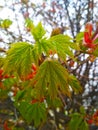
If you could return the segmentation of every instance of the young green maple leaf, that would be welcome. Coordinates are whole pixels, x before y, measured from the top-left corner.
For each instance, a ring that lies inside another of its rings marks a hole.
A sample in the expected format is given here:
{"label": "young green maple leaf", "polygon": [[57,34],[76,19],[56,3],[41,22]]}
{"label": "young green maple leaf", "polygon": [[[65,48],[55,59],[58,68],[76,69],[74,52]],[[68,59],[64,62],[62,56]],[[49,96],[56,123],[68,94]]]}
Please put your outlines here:
{"label": "young green maple leaf", "polygon": [[31,31],[32,34],[35,40],[38,41],[41,39],[42,39],[42,38],[45,34],[46,32],[41,23],[40,21],[37,26],[34,27]]}
{"label": "young green maple leaf", "polygon": [[77,113],[73,113],[71,116],[71,119],[69,123],[69,130],[89,130],[89,127],[87,123],[84,118],[84,116],[79,113],[75,112]]}
{"label": "young green maple leaf", "polygon": [[71,38],[66,35],[60,34],[55,36],[54,36],[49,39],[49,41],[52,45],[53,43],[54,49],[55,47],[56,52],[60,58],[62,58],[64,61],[66,58],[66,56],[69,56],[73,58],[74,56],[70,45],[72,44],[72,40],[71,42],[72,38]]}
{"label": "young green maple leaf", "polygon": [[17,104],[15,104],[17,109],[18,109],[20,113],[22,116],[26,121],[27,122],[29,123],[34,122],[34,126],[36,127],[46,120],[46,113],[47,115],[45,104],[43,103],[38,102],[33,104],[28,103],[30,102],[25,101],[21,101],[20,104],[15,103]]}
{"label": "young green maple leaf", "polygon": [[35,49],[33,45],[26,42],[20,42],[16,43],[13,43],[10,49],[8,50],[7,55],[4,62],[3,69],[4,67],[4,72],[9,74],[10,73],[14,74],[12,73],[16,72],[19,73],[17,74],[21,76],[21,75],[23,76],[24,74],[24,76],[28,74],[30,72],[31,66],[33,62],[36,62],[37,56],[35,52]]}
{"label": "young green maple leaf", "polygon": [[[38,91],[38,95],[39,97],[43,97],[44,95],[44,93],[46,93],[52,98],[58,97],[57,96],[59,92],[59,91],[64,94],[68,96],[69,98],[71,95],[71,91],[70,86],[71,88],[70,84],[68,83],[69,79],[69,74],[66,69],[66,68],[63,67],[58,61],[50,59],[47,59],[47,60],[43,62],[39,68],[38,72],[37,73],[32,81],[36,90]],[[79,91],[78,89],[80,89],[80,85],[77,90],[77,86],[74,90]],[[74,87],[74,85],[72,84],[73,86],[72,87]]]}

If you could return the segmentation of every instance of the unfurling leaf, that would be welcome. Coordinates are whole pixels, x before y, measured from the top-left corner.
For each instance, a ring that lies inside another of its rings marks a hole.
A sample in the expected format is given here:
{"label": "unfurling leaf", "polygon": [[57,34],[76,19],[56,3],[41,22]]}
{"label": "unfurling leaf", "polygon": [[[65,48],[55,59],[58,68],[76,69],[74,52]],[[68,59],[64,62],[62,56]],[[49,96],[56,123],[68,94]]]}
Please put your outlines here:
{"label": "unfurling leaf", "polygon": [[46,32],[42,26],[41,21],[37,26],[32,29],[31,32],[33,36],[36,41],[40,40],[45,34]]}

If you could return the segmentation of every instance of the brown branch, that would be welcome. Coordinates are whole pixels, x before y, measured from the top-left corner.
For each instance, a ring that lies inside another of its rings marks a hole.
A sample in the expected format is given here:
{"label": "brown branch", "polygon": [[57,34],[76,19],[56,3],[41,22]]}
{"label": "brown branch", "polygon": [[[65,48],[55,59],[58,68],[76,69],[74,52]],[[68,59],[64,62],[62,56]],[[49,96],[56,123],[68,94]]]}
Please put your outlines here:
{"label": "brown branch", "polygon": [[58,94],[65,108],[66,105],[65,101],[61,93],[59,91]]}
{"label": "brown branch", "polygon": [[74,32],[74,26],[69,13],[68,6],[65,4],[69,1],[65,0],[67,1],[64,1],[65,7],[68,17],[71,28],[71,32],[73,37],[75,37]]}
{"label": "brown branch", "polygon": [[0,52],[6,52],[6,50],[2,48],[0,48]]}

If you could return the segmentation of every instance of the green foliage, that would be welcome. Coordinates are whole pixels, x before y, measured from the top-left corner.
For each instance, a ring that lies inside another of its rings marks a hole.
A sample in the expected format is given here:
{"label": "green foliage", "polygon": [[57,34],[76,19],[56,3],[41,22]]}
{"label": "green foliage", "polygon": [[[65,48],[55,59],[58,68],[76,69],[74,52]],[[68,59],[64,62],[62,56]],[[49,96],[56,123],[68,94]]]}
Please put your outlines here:
{"label": "green foliage", "polygon": [[60,101],[60,97],[59,99],[58,97],[53,100],[52,101],[50,97],[47,97],[46,100],[49,107],[51,107],[51,106],[55,108],[60,107],[64,106],[63,105],[61,99]]}
{"label": "green foliage", "polygon": [[83,121],[80,126],[80,130],[89,130],[89,127],[86,121]]}
{"label": "green foliage", "polygon": [[73,75],[69,75],[68,82],[72,89],[77,93],[81,92],[82,90],[81,86],[79,82],[75,76]]}
{"label": "green foliage", "polygon": [[72,38],[66,35],[61,34],[54,36],[50,37],[52,38],[46,39],[45,36],[46,32],[41,23],[41,22],[37,24],[39,25],[35,26],[34,26],[33,22],[29,19],[27,19],[26,22],[26,27],[30,28],[30,32],[31,32],[36,42],[37,46],[36,46],[38,53],[38,55],[44,52],[45,54],[49,54],[49,50],[53,50],[52,51],[57,53],[59,57],[60,57],[65,60],[67,55],[68,56],[69,56],[73,58],[73,54],[72,49],[74,49],[78,48],[77,44],[73,44],[72,40],[73,40]]}
{"label": "green foliage", "polygon": [[[0,88],[0,99],[4,99],[8,97],[8,91],[9,90],[5,89]],[[1,86],[0,85],[0,87],[1,87]]]}
{"label": "green foliage", "polygon": [[34,27],[33,21],[31,19],[27,18],[25,22],[25,26],[30,29],[32,30]]}
{"label": "green foliage", "polygon": [[15,78],[6,78],[1,81],[0,82],[0,99],[8,98],[8,94],[11,90],[11,87],[15,85],[17,81],[16,80]]}
{"label": "green foliage", "polygon": [[[43,93],[48,93],[51,98],[53,98],[57,97],[57,96],[59,92],[60,90],[60,92],[65,94],[70,97],[71,95],[71,93],[68,81],[69,79],[69,74],[65,68],[57,61],[55,60],[47,59],[47,60],[43,62],[39,68],[39,70],[33,80],[33,82],[35,85],[34,84],[35,88],[36,90],[37,88],[38,93],[41,97],[45,94]],[[76,84],[77,86],[75,86],[75,80],[76,80],[75,78],[73,79],[74,83],[72,84],[71,84],[74,89],[75,90],[79,91],[81,87],[77,84],[79,83]],[[75,87],[77,88],[74,88]]]}
{"label": "green foliage", "polygon": [[28,84],[25,88],[23,85],[24,89],[23,90],[19,90],[14,98],[15,100],[15,104],[18,104],[16,103],[24,100],[28,102],[31,102],[33,98],[35,98],[33,94],[32,95],[32,90],[34,90],[30,87],[28,87]]}
{"label": "green foliage", "polygon": [[22,128],[14,127],[13,130],[24,130],[26,129]]}
{"label": "green foliage", "polygon": [[34,27],[33,21],[29,19],[26,19],[25,23],[26,27],[30,29],[30,31],[33,36],[35,40],[36,41],[40,42],[40,38],[41,40],[42,38],[45,34],[46,32],[41,23],[41,22],[37,24],[39,25],[35,26]]}
{"label": "green foliage", "polygon": [[93,55],[96,56],[98,56],[98,44],[96,48],[93,52]]}
{"label": "green foliage", "polygon": [[9,89],[18,82],[17,81],[15,78],[7,78],[2,81],[2,82],[5,87]]}
{"label": "green foliage", "polygon": [[44,121],[45,121],[46,117],[46,108],[44,103],[37,102],[37,103],[32,104],[28,102],[24,101],[20,102],[19,106],[18,103],[16,107],[20,110],[19,111],[24,119],[29,123],[32,123],[30,122],[34,121],[34,125],[37,126]]}
{"label": "green foliage", "polygon": [[12,21],[8,19],[3,19],[5,20],[0,20],[0,27],[5,29],[9,28],[12,23]]}
{"label": "green foliage", "polygon": [[15,103],[17,103],[19,101],[23,100],[26,93],[26,91],[24,90],[20,90],[22,91],[19,91],[16,95],[14,99],[15,99]]}
{"label": "green foliage", "polygon": [[[30,19],[26,19],[26,27],[30,29],[31,34],[32,34],[35,40],[34,44],[29,43],[25,42],[20,42],[14,43],[11,45],[4,58],[0,58],[0,67],[4,70],[3,75],[9,74],[7,75],[11,76],[14,75],[14,78],[9,78],[2,80],[3,86],[9,89],[11,89],[14,85],[14,88],[19,89],[14,93],[15,95],[14,100],[14,104],[19,111],[24,120],[29,123],[29,124],[33,122],[36,127],[45,121],[47,115],[48,109],[49,108],[55,108],[59,107],[59,108],[63,106],[62,100],[60,98],[60,94],[63,95],[67,96],[71,99],[71,94],[74,90],[75,94],[76,94],[82,91],[82,89],[79,82],[75,76],[69,73],[67,69],[66,69],[64,65],[63,67],[60,61],[66,63],[66,59],[70,57],[72,59],[74,59],[74,49],[78,50],[80,49],[77,43],[74,43],[72,38],[66,35],[61,34],[53,36],[49,38],[45,37],[46,32],[41,23],[35,26],[31,20]],[[81,114],[77,113],[73,114],[71,117],[72,118],[70,122],[70,130],[74,130],[72,128],[75,130],[79,130],[78,129],[80,125],[81,130],[83,129],[83,125],[85,126],[85,130],[87,130],[86,127],[86,123],[83,118],[83,110],[81,107]],[[34,72],[35,72],[34,78],[26,79],[24,77],[25,77]],[[32,64],[34,64],[37,66],[37,70],[35,71],[32,68]],[[81,39],[81,35],[76,37],[77,41]],[[57,58],[54,57],[54,54],[56,54]],[[32,103],[33,99],[36,102]],[[1,76],[2,78],[2,74],[1,72]],[[0,90],[0,92],[4,92],[2,91]],[[23,80],[22,77],[24,78]],[[46,111],[47,108],[47,113]],[[73,127],[71,126],[74,125]]]}
{"label": "green foliage", "polygon": [[71,116],[71,120],[69,124],[69,130],[88,130],[89,129],[88,126],[87,122],[84,120],[84,116],[79,113],[73,113]]}
{"label": "green foliage", "polygon": [[5,73],[9,73],[7,74],[16,72],[19,74],[17,75],[23,76],[24,74],[24,76],[28,74],[29,72],[30,74],[31,66],[35,57],[34,56],[33,45],[30,44],[25,42],[20,42],[18,43],[12,44],[11,48],[8,50],[7,55],[5,59],[4,66],[3,65]]}
{"label": "green foliage", "polygon": [[76,112],[72,114],[71,115],[71,119],[69,123],[69,130],[88,130],[89,128],[89,127],[85,119],[86,113],[86,112],[83,106],[81,106],[80,109],[80,113]]}
{"label": "green foliage", "polygon": [[41,21],[37,26],[32,29],[31,32],[35,40],[41,42],[39,40],[44,36],[46,32],[42,26]]}
{"label": "green foliage", "polygon": [[80,113],[85,116],[86,115],[86,111],[82,105],[80,108]]}
{"label": "green foliage", "polygon": [[46,55],[47,56],[49,56],[49,52],[52,48],[53,51],[55,51],[55,49],[53,45],[54,44],[52,44],[49,42],[48,41],[46,38],[44,38],[39,41],[41,42],[36,42],[35,44],[36,52],[40,59],[42,57],[42,53]]}
{"label": "green foliage", "polygon": [[[53,36],[53,37],[47,40],[46,38],[40,39],[40,41],[36,41],[34,45],[24,42],[20,42],[12,44],[11,48],[8,50],[7,55],[5,59],[4,67],[5,73],[10,73],[17,72],[19,76],[28,75],[26,74],[30,73],[30,72],[31,65],[34,61],[37,65],[40,58],[41,59],[43,53],[47,56],[49,56],[49,52],[51,49],[54,53],[54,50],[60,58],[65,60],[67,55],[73,58],[73,52],[71,50],[69,42],[70,44],[72,39],[67,36],[61,35],[56,35],[58,36]],[[44,35],[42,26],[40,25],[42,24],[38,24],[38,26],[34,28],[37,30],[33,32],[39,33],[38,32],[43,34],[37,34],[41,36],[41,37],[37,38],[37,40],[42,37],[42,35]],[[39,29],[40,31],[42,27],[42,31],[39,32]],[[34,33],[35,37],[37,36]]]}
{"label": "green foliage", "polygon": [[71,41],[72,39],[66,35],[59,34],[59,35],[54,36],[49,39],[49,41],[52,45],[53,43],[54,49],[55,47],[56,52],[58,55],[60,57],[65,60],[66,59],[66,55],[72,57],[73,57],[73,53],[70,46],[70,43],[73,43]]}
{"label": "green foliage", "polygon": [[0,57],[0,68],[3,66],[4,62],[4,58],[2,57]]}
{"label": "green foliage", "polygon": [[[81,32],[77,34],[75,39],[76,43],[77,45],[78,43],[78,50],[81,50],[85,52],[87,49],[87,47],[83,45],[84,32]],[[76,48],[76,50],[77,50],[77,49]]]}
{"label": "green foliage", "polygon": [[82,40],[83,40],[84,34],[84,32],[81,32],[77,34],[76,37],[76,42],[78,42]]}

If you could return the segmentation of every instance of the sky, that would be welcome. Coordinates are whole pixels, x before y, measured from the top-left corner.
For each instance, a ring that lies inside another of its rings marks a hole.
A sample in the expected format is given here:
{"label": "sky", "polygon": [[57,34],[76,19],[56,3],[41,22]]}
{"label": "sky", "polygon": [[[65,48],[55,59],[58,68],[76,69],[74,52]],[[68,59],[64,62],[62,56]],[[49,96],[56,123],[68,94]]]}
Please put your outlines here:
{"label": "sky", "polygon": [[[15,20],[15,13],[11,10],[13,9],[9,9],[12,7],[13,6],[12,3],[19,3],[20,0],[6,0],[0,0],[0,19],[4,19],[8,18],[12,20],[12,22],[14,18]],[[43,2],[44,1],[46,0],[32,0],[30,1],[35,4],[40,4],[38,3],[42,4]],[[23,22],[21,13],[19,14],[18,12],[18,14],[21,19],[18,21],[20,26],[21,26],[22,29]],[[17,23],[15,22],[14,22],[11,27],[12,27],[14,30],[16,25],[17,27]],[[6,6],[5,5],[5,1],[7,2],[7,4],[10,8],[9,8]],[[19,8],[19,4],[17,4],[17,10]],[[78,0],[71,0],[75,2]],[[52,0],[48,0],[49,2]],[[95,2],[98,0],[94,0]],[[4,5],[4,8],[1,7],[3,7]],[[38,18],[37,21],[38,23]],[[15,6],[16,8],[16,5]]]}
{"label": "sky", "polygon": [[[13,16],[14,14],[13,12],[10,8],[6,7],[9,6],[9,7],[13,6],[12,3],[19,3],[20,0],[0,0],[0,18],[4,18],[2,19],[8,18],[12,18],[13,20]],[[42,4],[43,2],[43,0],[31,0],[32,3],[36,4]],[[5,2],[7,2],[7,6],[5,5]],[[20,5],[18,4],[17,4],[18,6]],[[5,6],[4,7],[4,8],[1,7]],[[32,2],[32,1],[33,1],[34,2]],[[16,6],[16,5],[15,4],[15,6]]]}
{"label": "sky", "polygon": [[[14,32],[14,34],[19,35],[19,31],[18,27],[19,25],[21,33],[22,35],[24,31],[25,34],[24,29],[26,30],[24,21],[25,23],[23,16],[19,10],[21,7],[20,0],[0,0],[0,19],[9,19],[13,21],[13,22],[9,29],[11,32]],[[41,3],[45,0],[32,0],[30,1],[34,4],[43,4]],[[23,35],[25,39],[29,40],[28,39],[28,35],[30,40],[31,39],[30,41],[32,41],[32,36],[30,36],[30,35],[26,33],[26,34]],[[35,24],[36,26],[37,22],[38,24],[40,20],[36,17],[36,20],[34,17],[33,21]],[[4,34],[0,32],[0,38],[4,37]],[[18,20],[16,20],[16,15],[18,15]],[[15,11],[13,11],[13,6],[15,9]],[[15,5],[15,6],[12,4],[13,2]],[[7,37],[6,35],[6,37],[5,40]],[[51,30],[50,31],[51,33]]]}

